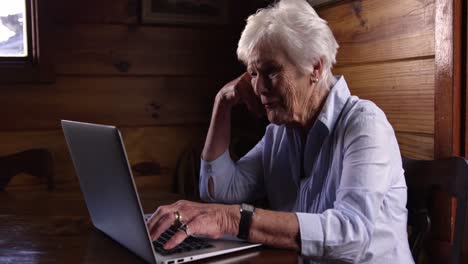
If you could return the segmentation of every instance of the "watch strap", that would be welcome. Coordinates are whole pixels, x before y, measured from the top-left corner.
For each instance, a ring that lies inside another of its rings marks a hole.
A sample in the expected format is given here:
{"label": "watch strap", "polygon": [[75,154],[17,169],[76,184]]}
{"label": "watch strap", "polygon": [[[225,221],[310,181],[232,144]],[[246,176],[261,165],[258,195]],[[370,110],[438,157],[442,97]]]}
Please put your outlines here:
{"label": "watch strap", "polygon": [[245,204],[241,204],[240,209],[240,214],[239,231],[237,236],[239,239],[248,240],[249,236],[250,228],[252,221],[253,216],[255,209],[252,205]]}

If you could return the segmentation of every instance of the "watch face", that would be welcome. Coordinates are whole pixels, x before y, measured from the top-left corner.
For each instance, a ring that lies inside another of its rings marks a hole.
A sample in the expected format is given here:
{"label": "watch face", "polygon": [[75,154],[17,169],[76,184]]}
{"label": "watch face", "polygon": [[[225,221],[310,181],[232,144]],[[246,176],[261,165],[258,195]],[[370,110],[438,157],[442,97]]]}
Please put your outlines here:
{"label": "watch face", "polygon": [[254,206],[247,204],[241,204],[241,210],[243,211],[254,212]]}

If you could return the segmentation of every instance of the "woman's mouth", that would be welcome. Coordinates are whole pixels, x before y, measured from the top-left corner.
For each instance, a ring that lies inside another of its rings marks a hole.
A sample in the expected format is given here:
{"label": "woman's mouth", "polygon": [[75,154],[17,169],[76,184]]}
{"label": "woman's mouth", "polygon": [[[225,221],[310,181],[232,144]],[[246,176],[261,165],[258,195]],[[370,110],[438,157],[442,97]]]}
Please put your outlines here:
{"label": "woman's mouth", "polygon": [[277,107],[278,106],[278,102],[267,102],[263,104],[266,110],[271,110]]}

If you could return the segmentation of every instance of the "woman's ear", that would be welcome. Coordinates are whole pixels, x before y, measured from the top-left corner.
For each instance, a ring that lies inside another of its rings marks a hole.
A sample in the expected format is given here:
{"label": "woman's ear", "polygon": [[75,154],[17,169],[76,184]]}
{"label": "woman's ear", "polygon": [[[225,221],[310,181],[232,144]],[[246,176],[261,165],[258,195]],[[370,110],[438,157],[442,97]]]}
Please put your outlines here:
{"label": "woman's ear", "polygon": [[320,79],[322,74],[323,66],[323,58],[319,58],[321,59],[319,60],[314,64],[314,68],[312,74],[314,78],[316,78]]}
{"label": "woman's ear", "polygon": [[319,82],[322,74],[323,64],[323,59],[321,58],[314,64],[312,72],[310,74],[310,83],[311,85],[315,83],[315,84]]}

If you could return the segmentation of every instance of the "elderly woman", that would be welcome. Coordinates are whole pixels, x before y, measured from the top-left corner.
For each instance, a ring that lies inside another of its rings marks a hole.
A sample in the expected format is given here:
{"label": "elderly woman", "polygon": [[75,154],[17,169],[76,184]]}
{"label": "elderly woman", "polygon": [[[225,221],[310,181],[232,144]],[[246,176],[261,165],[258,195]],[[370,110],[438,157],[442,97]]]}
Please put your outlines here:
{"label": "elderly woman", "polygon": [[[246,64],[248,72],[221,88],[216,97],[211,122],[201,160],[200,192],[203,200],[223,204],[204,204],[182,201],[158,209],[149,222],[151,237],[155,239],[174,222],[174,211],[188,221],[188,232],[179,232],[166,244],[166,248],[172,248],[191,234],[206,235],[216,238],[226,234],[235,235],[252,242],[296,250],[306,256],[337,259],[354,263],[413,263],[407,240],[406,224],[407,220],[406,200],[407,192],[398,144],[394,132],[385,115],[375,104],[351,95],[343,76],[334,77],[331,71],[336,56],[338,45],[325,21],[320,18],[309,4],[301,0],[284,0],[250,16],[240,39],[237,52],[239,59]],[[243,102],[254,112],[265,111],[270,123],[262,139],[254,148],[237,162],[232,161],[228,151],[230,136],[230,117],[232,106]],[[261,198],[267,198],[271,210],[260,209],[243,203],[250,203]]]}

